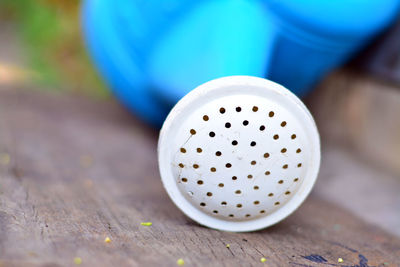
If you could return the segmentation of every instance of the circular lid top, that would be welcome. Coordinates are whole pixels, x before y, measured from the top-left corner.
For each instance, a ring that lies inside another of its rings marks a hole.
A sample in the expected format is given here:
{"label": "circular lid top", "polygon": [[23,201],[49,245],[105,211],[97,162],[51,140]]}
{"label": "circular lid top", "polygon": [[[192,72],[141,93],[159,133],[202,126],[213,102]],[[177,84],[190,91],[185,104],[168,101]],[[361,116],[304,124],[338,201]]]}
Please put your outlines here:
{"label": "circular lid top", "polygon": [[318,132],[312,117],[306,108],[296,96],[282,86],[265,79],[247,76],[231,76],[210,81],[198,87],[183,98],[172,110],[166,120],[161,131],[158,147],[159,166],[162,180],[169,195],[176,205],[187,215],[201,224],[212,228],[229,231],[251,231],[267,227],[285,218],[299,206],[309,193],[317,177],[320,163],[320,146]]}
{"label": "circular lid top", "polygon": [[376,33],[386,27],[399,11],[400,0],[338,0],[332,1],[310,0],[297,1],[289,0],[271,0],[265,2],[269,9],[296,27],[313,32],[318,35],[349,39],[357,39],[370,36]]}

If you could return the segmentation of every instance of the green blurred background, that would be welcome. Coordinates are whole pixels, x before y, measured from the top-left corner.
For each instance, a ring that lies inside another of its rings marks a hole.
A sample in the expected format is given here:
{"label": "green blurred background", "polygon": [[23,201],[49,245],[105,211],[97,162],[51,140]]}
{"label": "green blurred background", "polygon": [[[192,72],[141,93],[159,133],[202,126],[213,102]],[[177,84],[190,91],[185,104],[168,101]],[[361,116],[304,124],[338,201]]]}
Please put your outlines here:
{"label": "green blurred background", "polygon": [[97,98],[107,98],[110,94],[96,72],[85,50],[81,32],[80,21],[80,0],[0,0],[0,23],[5,24],[12,24],[16,29],[16,34],[26,59],[26,64],[25,68],[36,75],[32,75],[30,80],[39,85],[36,87],[48,90],[68,91],[86,95]]}

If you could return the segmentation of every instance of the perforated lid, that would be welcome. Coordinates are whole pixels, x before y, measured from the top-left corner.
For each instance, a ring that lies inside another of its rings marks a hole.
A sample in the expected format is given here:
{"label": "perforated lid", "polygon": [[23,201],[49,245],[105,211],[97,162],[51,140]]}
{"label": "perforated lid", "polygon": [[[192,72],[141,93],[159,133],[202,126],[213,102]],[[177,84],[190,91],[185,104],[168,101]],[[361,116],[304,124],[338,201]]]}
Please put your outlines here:
{"label": "perforated lid", "polygon": [[158,147],[158,157],[161,176],[164,186],[172,200],[185,214],[201,224],[212,228],[229,231],[251,231],[267,227],[282,220],[296,209],[310,192],[317,177],[320,163],[320,147],[318,131],[312,117],[306,108],[296,96],[282,86],[264,79],[247,76],[231,76],[210,81],[196,88],[177,103],[168,116],[161,130]]}

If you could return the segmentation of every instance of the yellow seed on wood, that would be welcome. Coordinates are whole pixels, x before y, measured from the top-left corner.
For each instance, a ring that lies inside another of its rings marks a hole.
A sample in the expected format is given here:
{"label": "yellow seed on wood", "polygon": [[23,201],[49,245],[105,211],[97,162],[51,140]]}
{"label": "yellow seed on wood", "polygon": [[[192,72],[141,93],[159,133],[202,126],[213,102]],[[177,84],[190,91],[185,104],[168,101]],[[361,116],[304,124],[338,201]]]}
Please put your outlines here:
{"label": "yellow seed on wood", "polygon": [[180,266],[183,266],[184,264],[184,260],[181,258],[177,260],[177,264]]}
{"label": "yellow seed on wood", "polygon": [[263,263],[267,261],[267,259],[263,257],[259,260]]}
{"label": "yellow seed on wood", "polygon": [[343,262],[343,259],[342,258],[338,258],[338,262],[341,263]]}
{"label": "yellow seed on wood", "polygon": [[92,156],[88,155],[82,155],[80,158],[80,163],[82,167],[87,168],[91,167],[93,164],[93,160]]}
{"label": "yellow seed on wood", "polygon": [[74,262],[76,265],[80,265],[82,263],[82,259],[79,257],[75,257],[74,260]]}
{"label": "yellow seed on wood", "polygon": [[230,244],[226,244],[226,248],[230,248]]}
{"label": "yellow seed on wood", "polygon": [[84,185],[89,188],[93,187],[93,181],[91,179],[87,179],[85,180],[84,181]]}
{"label": "yellow seed on wood", "polygon": [[112,240],[108,237],[106,237],[104,241],[106,243],[110,243],[111,241]]}
{"label": "yellow seed on wood", "polygon": [[144,226],[151,226],[152,224],[152,222],[142,222],[141,225]]}
{"label": "yellow seed on wood", "polygon": [[8,165],[10,162],[10,158],[9,154],[5,153],[0,153],[0,164],[4,165]]}

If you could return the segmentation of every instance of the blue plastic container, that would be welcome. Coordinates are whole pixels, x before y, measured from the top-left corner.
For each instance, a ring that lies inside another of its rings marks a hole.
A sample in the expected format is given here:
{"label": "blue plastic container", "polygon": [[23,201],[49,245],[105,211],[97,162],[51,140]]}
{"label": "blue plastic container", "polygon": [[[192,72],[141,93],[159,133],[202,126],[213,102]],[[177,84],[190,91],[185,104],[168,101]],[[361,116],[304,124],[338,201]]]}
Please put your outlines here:
{"label": "blue plastic container", "polygon": [[83,7],[82,18],[85,38],[96,65],[119,99],[131,110],[147,121],[155,125],[160,126],[171,107],[188,92],[199,85],[214,78],[232,75],[249,75],[268,78],[285,86],[301,97],[305,95],[325,74],[346,61],[352,55],[367,44],[377,34],[389,25],[399,12],[400,0],[338,0],[332,1],[310,0],[271,0],[267,1],[245,0],[207,0],[200,1],[166,0],[86,0]]}

